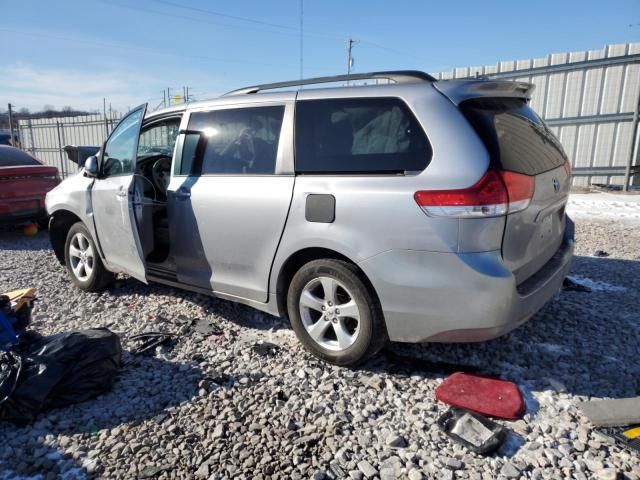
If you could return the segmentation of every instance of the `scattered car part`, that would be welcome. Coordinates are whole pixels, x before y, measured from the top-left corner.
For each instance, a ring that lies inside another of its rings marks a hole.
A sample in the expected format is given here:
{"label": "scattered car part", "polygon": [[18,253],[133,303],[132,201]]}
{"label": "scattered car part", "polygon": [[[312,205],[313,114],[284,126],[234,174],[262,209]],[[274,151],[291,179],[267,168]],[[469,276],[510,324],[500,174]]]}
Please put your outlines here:
{"label": "scattered car part", "polygon": [[519,389],[514,383],[504,380],[491,378],[460,372],[456,372],[443,381],[436,389],[435,395],[438,400],[451,405],[473,411],[491,417],[509,420],[516,420],[523,416],[525,409],[525,405],[522,394]]}
{"label": "scattered car part", "polygon": [[442,431],[451,438],[460,443],[473,452],[484,455],[491,453],[500,447],[506,438],[506,433],[505,429],[495,422],[479,414],[460,408],[451,408],[440,417],[437,422]]}
{"label": "scattered car part", "polygon": [[623,426],[640,423],[640,397],[633,397],[631,398],[601,400],[597,400],[578,403],[578,407],[582,412],[590,421],[594,426]]}
{"label": "scattered car part", "polygon": [[280,348],[278,345],[268,342],[260,342],[253,345],[252,348],[253,351],[260,356],[265,357],[271,357],[276,356]]}
{"label": "scattered car part", "polygon": [[640,426],[632,427],[626,426],[624,427],[602,427],[595,429],[598,434],[609,442],[617,446],[626,448],[636,453],[640,453]]}
{"label": "scattered car part", "polygon": [[164,332],[147,332],[135,335],[129,338],[130,340],[137,343],[135,347],[131,349],[131,353],[135,355],[140,355],[152,351],[159,346],[168,344],[177,337],[177,334]]}

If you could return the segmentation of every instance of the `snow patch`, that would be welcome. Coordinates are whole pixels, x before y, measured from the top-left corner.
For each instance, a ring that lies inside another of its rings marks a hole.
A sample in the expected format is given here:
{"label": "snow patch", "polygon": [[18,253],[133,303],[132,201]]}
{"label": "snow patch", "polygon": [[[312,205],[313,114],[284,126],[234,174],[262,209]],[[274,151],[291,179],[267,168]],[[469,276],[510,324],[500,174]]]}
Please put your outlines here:
{"label": "snow patch", "polygon": [[567,206],[567,213],[571,218],[611,220],[622,221],[632,223],[640,223],[640,195],[628,194],[615,194],[604,192],[593,192],[595,193],[578,194],[570,194]]}

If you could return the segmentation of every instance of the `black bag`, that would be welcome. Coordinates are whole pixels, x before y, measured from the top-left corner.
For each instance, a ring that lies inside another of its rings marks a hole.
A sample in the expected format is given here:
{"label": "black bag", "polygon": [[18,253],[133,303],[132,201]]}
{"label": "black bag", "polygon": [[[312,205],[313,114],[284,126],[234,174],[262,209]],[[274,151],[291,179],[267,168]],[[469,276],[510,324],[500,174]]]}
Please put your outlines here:
{"label": "black bag", "polygon": [[107,329],[91,329],[75,332],[68,332],[38,339],[30,345],[21,345],[21,362],[15,362],[15,353],[9,352],[0,356],[0,372],[7,371],[0,374],[0,392],[11,391],[5,400],[0,394],[0,420],[7,420],[22,424],[30,422],[44,409],[64,406],[85,401],[111,389],[114,383],[121,364],[121,347],[119,337]]}

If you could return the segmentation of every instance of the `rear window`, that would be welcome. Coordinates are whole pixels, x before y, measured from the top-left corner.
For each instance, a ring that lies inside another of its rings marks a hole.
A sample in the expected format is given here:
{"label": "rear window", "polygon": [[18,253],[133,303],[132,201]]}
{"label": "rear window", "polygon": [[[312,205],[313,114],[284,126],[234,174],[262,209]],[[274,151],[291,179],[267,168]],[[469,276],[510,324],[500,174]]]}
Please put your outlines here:
{"label": "rear window", "polygon": [[543,121],[522,99],[469,99],[459,107],[481,138],[489,152],[492,165],[501,169],[528,175],[536,175],[561,166],[566,161],[567,157],[560,143]]}
{"label": "rear window", "polygon": [[420,125],[404,103],[397,98],[359,98],[298,101],[296,105],[295,165],[297,173],[400,173],[420,171],[426,168],[431,158],[432,151],[426,136]]}
{"label": "rear window", "polygon": [[42,164],[30,155],[16,148],[10,147],[0,147],[0,167],[17,166],[40,165]]}

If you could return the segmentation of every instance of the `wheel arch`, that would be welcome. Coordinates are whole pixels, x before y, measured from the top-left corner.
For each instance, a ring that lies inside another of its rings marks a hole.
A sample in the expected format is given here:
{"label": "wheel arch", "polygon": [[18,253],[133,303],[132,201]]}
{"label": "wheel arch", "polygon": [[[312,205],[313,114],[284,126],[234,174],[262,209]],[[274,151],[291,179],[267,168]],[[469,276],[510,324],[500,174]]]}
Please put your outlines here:
{"label": "wheel arch", "polygon": [[65,265],[65,246],[67,235],[71,226],[78,222],[82,222],[82,219],[72,212],[68,210],[57,210],[51,214],[49,222],[49,232],[51,245],[56,257],[61,265]]}
{"label": "wheel arch", "polygon": [[314,260],[331,258],[344,261],[350,263],[357,269],[363,280],[379,303],[379,298],[374,286],[364,271],[352,260],[343,254],[329,248],[315,247],[307,247],[299,250],[290,255],[285,261],[279,271],[276,283],[276,294],[278,314],[281,316],[287,316],[287,293],[292,279],[296,272],[305,264]]}

